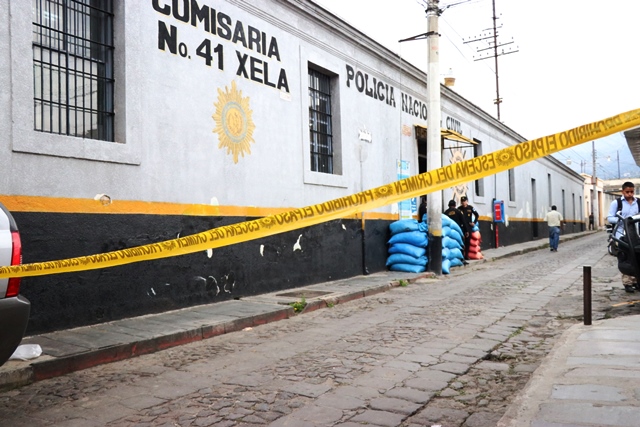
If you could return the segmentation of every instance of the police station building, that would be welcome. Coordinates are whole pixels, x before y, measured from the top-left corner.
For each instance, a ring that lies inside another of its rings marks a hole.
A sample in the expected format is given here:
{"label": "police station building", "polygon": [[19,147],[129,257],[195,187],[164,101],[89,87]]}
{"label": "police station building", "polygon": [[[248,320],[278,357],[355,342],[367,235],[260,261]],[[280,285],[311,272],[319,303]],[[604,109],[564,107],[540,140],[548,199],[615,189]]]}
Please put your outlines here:
{"label": "police station building", "polygon": [[[92,255],[162,241],[347,196],[426,171],[426,74],[309,0],[32,0],[0,1],[0,171],[0,201],[13,212],[22,234],[23,262],[28,263]],[[385,270],[389,223],[416,212],[414,200],[263,238],[198,253],[104,269],[23,278],[22,293],[33,302],[28,333],[39,333],[264,293]],[[583,178],[552,158],[544,158],[442,192],[443,202],[466,195],[480,213],[484,248],[493,247],[497,226],[501,246],[548,236],[544,215],[554,203],[568,220],[567,233],[583,228]],[[450,89],[442,85],[442,165],[467,160],[520,143],[526,139]],[[504,203],[503,223],[493,223],[494,199]]]}

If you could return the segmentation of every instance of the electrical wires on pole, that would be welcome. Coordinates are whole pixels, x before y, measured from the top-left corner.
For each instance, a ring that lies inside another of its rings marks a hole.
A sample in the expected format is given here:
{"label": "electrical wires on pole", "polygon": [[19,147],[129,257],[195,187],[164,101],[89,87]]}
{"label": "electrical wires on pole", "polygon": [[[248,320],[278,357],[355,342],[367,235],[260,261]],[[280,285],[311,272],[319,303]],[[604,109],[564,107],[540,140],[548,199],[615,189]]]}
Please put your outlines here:
{"label": "electrical wires on pole", "polygon": [[[500,105],[503,99],[500,97],[499,84],[498,57],[504,55],[518,52],[518,48],[516,45],[515,51],[511,45],[514,43],[513,39],[505,43],[498,43],[498,29],[503,28],[497,25],[498,16],[496,14],[495,0],[492,0],[493,22],[493,27],[484,31],[491,31],[468,39],[468,40],[463,39],[464,44],[480,42],[487,43],[487,47],[477,48],[478,57],[474,56],[474,61],[478,61],[491,58],[494,58],[495,68],[496,96],[494,102],[497,108],[497,118],[500,122]],[[506,50],[503,47],[508,46]]]}

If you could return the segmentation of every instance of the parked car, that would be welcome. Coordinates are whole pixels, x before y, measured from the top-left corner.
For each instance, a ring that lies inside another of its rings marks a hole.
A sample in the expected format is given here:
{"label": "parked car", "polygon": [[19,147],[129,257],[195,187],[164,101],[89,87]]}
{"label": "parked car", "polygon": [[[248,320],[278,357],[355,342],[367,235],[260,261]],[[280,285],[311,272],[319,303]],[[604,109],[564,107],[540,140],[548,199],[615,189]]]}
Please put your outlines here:
{"label": "parked car", "polygon": [[[24,297],[19,295],[21,278],[0,278],[0,366],[6,362],[20,344],[26,330],[30,312],[30,302]],[[15,220],[9,211],[0,202],[0,266],[16,265],[21,263],[22,251],[20,236]]]}

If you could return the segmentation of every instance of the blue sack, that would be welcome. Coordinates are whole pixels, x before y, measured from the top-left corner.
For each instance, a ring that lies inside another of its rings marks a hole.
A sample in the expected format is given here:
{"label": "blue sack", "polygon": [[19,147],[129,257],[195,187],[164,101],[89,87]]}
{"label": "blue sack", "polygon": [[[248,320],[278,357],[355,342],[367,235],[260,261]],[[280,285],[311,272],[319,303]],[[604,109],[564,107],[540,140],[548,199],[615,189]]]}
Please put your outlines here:
{"label": "blue sack", "polygon": [[448,215],[442,214],[442,224],[443,228],[448,227],[453,229],[462,235],[462,230],[461,230],[459,225],[452,219]]}
{"label": "blue sack", "polygon": [[447,236],[442,237],[442,244],[443,248],[456,249],[462,249],[462,246],[458,241]]}
{"label": "blue sack", "polygon": [[450,260],[448,259],[443,259],[442,264],[442,272],[445,274],[449,274],[450,272]]}
{"label": "blue sack", "polygon": [[426,249],[421,247],[417,247],[406,243],[396,243],[389,247],[388,254],[405,254],[411,256],[415,258],[419,258],[426,255]]}
{"label": "blue sack", "polygon": [[450,222],[453,225],[443,226],[443,237],[449,237],[457,241],[460,245],[464,245],[463,235],[461,231],[459,226],[453,221]]}
{"label": "blue sack", "polygon": [[391,236],[402,232],[413,231],[418,231],[419,229],[418,225],[418,221],[414,219],[406,219],[400,220],[394,222],[389,225]]}
{"label": "blue sack", "polygon": [[442,259],[449,259],[450,255],[450,249],[445,247],[443,247],[442,252]]}
{"label": "blue sack", "polygon": [[406,272],[413,273],[420,273],[426,271],[426,267],[424,266],[415,265],[409,264],[393,264],[388,268],[392,271]]}
{"label": "blue sack", "polygon": [[446,236],[453,239],[454,240],[459,243],[461,247],[464,246],[464,242],[462,234],[453,228],[449,228],[448,230],[449,230],[448,234]]}
{"label": "blue sack", "polygon": [[393,235],[388,242],[388,244],[403,243],[411,244],[411,245],[419,247],[426,247],[428,244],[428,238],[426,234],[422,232],[418,231],[409,231],[407,232],[403,232]]}
{"label": "blue sack", "polygon": [[451,235],[456,235],[462,237],[463,235],[463,233],[459,225],[454,221],[452,221],[450,226],[451,232],[450,237],[454,237]]}
{"label": "blue sack", "polygon": [[462,266],[464,265],[462,259],[460,258],[452,258],[448,261],[450,262],[450,267],[455,267]]}
{"label": "blue sack", "polygon": [[461,249],[460,249],[454,248],[456,249],[450,249],[448,259],[453,260],[453,259],[457,259],[461,260],[465,257],[464,256],[462,253]]}
{"label": "blue sack", "polygon": [[422,256],[417,258],[410,255],[399,253],[391,254],[387,259],[386,266],[389,266],[393,264],[408,264],[426,266],[428,261],[426,256]]}

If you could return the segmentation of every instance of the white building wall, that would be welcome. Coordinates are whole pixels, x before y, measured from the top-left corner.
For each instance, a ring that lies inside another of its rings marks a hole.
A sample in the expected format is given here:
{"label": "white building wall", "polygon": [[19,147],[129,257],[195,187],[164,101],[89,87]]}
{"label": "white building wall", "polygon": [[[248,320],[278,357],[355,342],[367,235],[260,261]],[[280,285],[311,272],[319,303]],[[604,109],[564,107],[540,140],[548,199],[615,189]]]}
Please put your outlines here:
{"label": "white building wall", "polygon": [[[195,26],[155,10],[169,7],[171,2],[115,1],[116,143],[49,134],[33,131],[33,83],[31,2],[14,1],[0,3],[0,64],[1,104],[0,137],[0,194],[87,198],[102,193],[110,195],[112,199],[271,207],[297,207],[325,201],[397,180],[397,160],[409,160],[412,174],[419,172],[414,125],[426,126],[426,116],[402,111],[403,93],[426,105],[426,75],[309,1],[243,1],[197,2],[229,16],[232,28],[240,20],[246,33],[250,26],[259,30],[269,45],[278,47],[271,54],[255,46],[250,49]],[[466,189],[471,202],[483,216],[491,216],[493,198],[505,200],[507,217],[540,218],[548,211],[547,174],[554,176],[552,201],[560,207],[561,188],[565,190],[568,207],[570,194],[582,192],[581,177],[553,161],[544,159],[516,168],[516,201],[508,201],[508,173],[504,172],[484,179],[484,197],[477,196],[472,182]],[[309,170],[308,95],[308,63],[336,76],[334,121],[340,174],[329,175]],[[443,122],[448,116],[459,121],[464,136],[480,140],[484,154],[524,141],[521,136],[448,89],[443,89]],[[254,127],[251,141],[236,160],[221,143],[213,117],[222,95],[231,93],[233,83],[247,104]],[[348,69],[382,83],[385,100],[376,99],[359,90]],[[210,67],[195,51],[205,39],[221,49],[224,66],[219,68],[216,53]],[[158,48],[161,29],[175,27],[179,48],[176,54]],[[255,64],[253,80],[242,75],[241,61]],[[531,206],[531,178],[537,181],[537,206]],[[391,213],[396,206],[385,206],[377,211]],[[444,202],[453,196],[453,190],[444,191]],[[278,77],[282,71],[286,77],[277,89]],[[388,87],[393,89],[394,103],[390,103]],[[444,152],[443,164],[450,162],[449,154]],[[363,141],[362,135],[370,135],[371,141]],[[467,159],[474,151],[465,149]]]}

